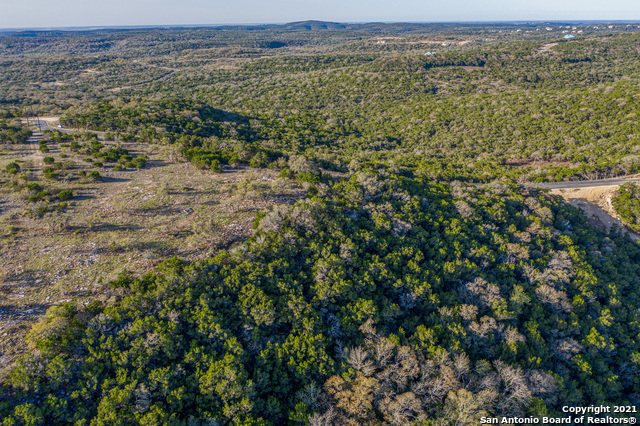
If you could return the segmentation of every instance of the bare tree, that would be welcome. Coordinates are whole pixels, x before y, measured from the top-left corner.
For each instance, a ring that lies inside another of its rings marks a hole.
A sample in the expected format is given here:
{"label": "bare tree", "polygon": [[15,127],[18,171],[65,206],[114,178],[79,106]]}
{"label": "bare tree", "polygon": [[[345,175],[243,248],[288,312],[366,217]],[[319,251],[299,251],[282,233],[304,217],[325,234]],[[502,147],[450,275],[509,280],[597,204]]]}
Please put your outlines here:
{"label": "bare tree", "polygon": [[543,284],[534,290],[540,301],[556,313],[570,313],[572,310],[572,306],[565,291],[558,290],[546,284]]}
{"label": "bare tree", "polygon": [[497,410],[500,415],[507,416],[520,416],[524,415],[524,408],[531,399],[533,395],[528,386],[528,382],[525,375],[521,369],[507,365],[501,361],[495,361],[494,365],[500,377],[502,385],[502,391],[500,395]]}
{"label": "bare tree", "polygon": [[424,415],[419,399],[412,392],[407,392],[392,398],[386,398],[380,402],[379,407],[385,418],[390,424],[397,425],[405,425],[423,417]]}
{"label": "bare tree", "polygon": [[478,277],[472,281],[468,282],[461,287],[458,292],[459,292],[460,297],[464,302],[478,306],[487,308],[491,307],[492,303],[500,298],[500,289],[497,285],[489,283],[485,279]]}
{"label": "bare tree", "polygon": [[309,426],[330,426],[334,424],[333,420],[336,416],[336,412],[334,407],[330,405],[329,409],[322,414],[317,413],[313,413],[308,419],[309,423]]}
{"label": "bare tree", "polygon": [[361,372],[366,376],[370,375],[376,370],[373,364],[368,358],[368,354],[366,350],[360,346],[353,348],[349,351],[349,355],[347,359],[347,363],[353,368]]}

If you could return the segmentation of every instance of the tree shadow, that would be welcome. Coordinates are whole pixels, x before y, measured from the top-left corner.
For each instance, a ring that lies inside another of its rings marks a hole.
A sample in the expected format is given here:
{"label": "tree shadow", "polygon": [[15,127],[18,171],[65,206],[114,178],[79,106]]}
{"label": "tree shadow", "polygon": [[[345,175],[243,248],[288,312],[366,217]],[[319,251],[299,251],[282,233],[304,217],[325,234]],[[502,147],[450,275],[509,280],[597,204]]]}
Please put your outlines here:
{"label": "tree shadow", "polygon": [[72,199],[72,201],[81,201],[88,200],[96,198],[95,196],[86,194],[82,194],[80,195],[74,195]]}
{"label": "tree shadow", "polygon": [[10,320],[12,316],[15,317],[20,316],[23,318],[17,320],[29,319],[24,316],[30,317],[34,317],[42,315],[52,304],[29,303],[24,305],[8,304],[0,305],[0,320]]}
{"label": "tree shadow", "polygon": [[164,245],[158,242],[154,241],[148,242],[136,242],[126,246],[126,250],[129,251],[142,252],[149,251],[162,255],[166,254],[164,252],[168,251],[168,248]]}
{"label": "tree shadow", "polygon": [[98,224],[93,224],[89,229],[90,231],[97,232],[125,231],[138,231],[142,229],[140,226],[131,224],[123,224],[103,223]]}
{"label": "tree shadow", "polygon": [[110,176],[103,176],[102,178],[102,182],[108,183],[123,182],[128,182],[132,180],[128,178],[115,177],[111,176]]}
{"label": "tree shadow", "polygon": [[640,236],[631,230],[623,223],[603,208],[585,198],[573,198],[566,200],[572,205],[581,209],[588,219],[590,225],[608,234],[614,225],[625,232],[632,240],[640,240]]}
{"label": "tree shadow", "polygon": [[137,170],[143,170],[146,168],[152,169],[156,168],[165,167],[170,163],[163,160],[149,160],[144,168]]}
{"label": "tree shadow", "polygon": [[155,216],[171,216],[181,214],[191,214],[193,211],[193,209],[185,207],[186,208],[181,208],[172,205],[163,204],[153,207],[148,207],[143,209],[139,209],[134,212],[138,213],[151,214]]}

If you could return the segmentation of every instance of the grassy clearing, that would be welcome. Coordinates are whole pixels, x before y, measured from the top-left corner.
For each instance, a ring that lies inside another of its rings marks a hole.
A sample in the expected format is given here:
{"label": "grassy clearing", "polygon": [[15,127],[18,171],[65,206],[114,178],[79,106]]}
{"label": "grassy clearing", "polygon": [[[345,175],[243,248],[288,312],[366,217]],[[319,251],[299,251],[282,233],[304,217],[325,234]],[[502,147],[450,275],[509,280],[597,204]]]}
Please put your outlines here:
{"label": "grassy clearing", "polygon": [[[166,257],[175,256],[188,260],[205,258],[251,235],[255,213],[278,203],[290,203],[304,196],[304,190],[291,181],[277,177],[277,172],[264,169],[229,169],[220,174],[197,170],[190,163],[182,162],[172,148],[137,144],[122,144],[130,153],[148,156],[146,168],[114,171],[112,166],[97,167],[83,160],[86,155],[75,153],[57,144],[48,144],[49,152],[44,154],[38,150],[37,141],[30,144],[1,147],[0,168],[16,160],[20,166],[20,173],[0,172],[0,329],[0,364],[5,365],[24,348],[24,335],[34,320],[51,305],[68,301],[87,303],[95,299],[108,300],[115,296],[106,284],[124,269],[141,273],[151,269]],[[46,179],[43,174],[45,156],[53,157],[56,163],[67,162],[76,166],[60,171],[54,180]],[[27,187],[35,182],[51,194],[70,189],[74,196],[64,204],[54,194],[34,201],[34,191]],[[104,179],[97,183],[81,175],[97,170]]]}

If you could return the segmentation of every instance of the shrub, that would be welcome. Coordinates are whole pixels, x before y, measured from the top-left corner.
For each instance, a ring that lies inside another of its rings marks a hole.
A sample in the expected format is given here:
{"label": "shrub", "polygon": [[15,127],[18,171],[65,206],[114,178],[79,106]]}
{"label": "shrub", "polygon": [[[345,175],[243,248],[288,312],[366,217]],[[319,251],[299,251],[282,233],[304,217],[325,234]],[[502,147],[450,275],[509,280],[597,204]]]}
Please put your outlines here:
{"label": "shrub", "polygon": [[136,168],[143,168],[146,166],[146,162],[147,160],[145,156],[141,156],[134,159],[133,162],[134,163]]}
{"label": "shrub", "polygon": [[92,164],[93,167],[103,167],[103,163],[98,161],[94,162]]}
{"label": "shrub", "polygon": [[100,181],[102,180],[102,176],[96,171],[92,171],[86,176],[89,178],[93,180],[94,181]]}
{"label": "shrub", "polygon": [[16,174],[21,170],[20,167],[17,162],[14,161],[6,165],[5,168],[6,171],[12,174]]}
{"label": "shrub", "polygon": [[212,160],[210,165],[209,166],[210,170],[215,172],[217,173],[221,173],[223,170],[219,161],[214,159],[215,160]]}
{"label": "shrub", "polygon": [[42,200],[50,195],[48,191],[44,190],[37,193],[37,194],[28,198],[28,202],[34,203]]}
{"label": "shrub", "polygon": [[74,331],[74,323],[73,318],[75,314],[75,310],[70,304],[59,306],[53,306],[47,310],[45,317],[35,324],[27,335],[27,342],[30,347],[46,351],[55,345],[58,345],[63,342],[67,342],[71,337]]}
{"label": "shrub", "polygon": [[65,201],[70,200],[73,196],[73,194],[71,190],[62,190],[58,195],[59,200],[61,201]]}
{"label": "shrub", "polygon": [[40,145],[40,151],[43,153],[48,153],[50,151],[48,147],[46,145],[42,145],[41,147]]}
{"label": "shrub", "polygon": [[123,166],[119,164],[118,164],[113,167],[114,172],[115,171],[120,171],[124,170]]}
{"label": "shrub", "polygon": [[258,229],[261,221],[267,214],[267,212],[259,212],[256,214],[256,218],[254,220],[253,225],[253,229]]}
{"label": "shrub", "polygon": [[296,177],[296,180],[300,182],[318,183],[321,182],[321,176],[314,174],[310,172],[299,172]]}
{"label": "shrub", "polygon": [[290,169],[289,168],[285,168],[281,170],[279,174],[279,177],[283,178],[287,178],[292,179],[295,177],[295,173]]}
{"label": "shrub", "polygon": [[31,191],[38,192],[42,190],[42,187],[36,182],[31,182],[26,185],[26,188],[30,190]]}
{"label": "shrub", "polygon": [[297,173],[304,173],[319,174],[319,169],[317,165],[312,161],[302,156],[292,155],[288,162],[290,169]]}
{"label": "shrub", "polygon": [[61,163],[56,163],[59,164],[63,167],[60,167],[68,170],[69,169],[74,169],[75,167],[75,163],[72,161],[65,161]]}
{"label": "shrub", "polygon": [[264,152],[261,152],[257,154],[250,160],[249,166],[253,168],[262,168],[266,166],[268,158]]}
{"label": "shrub", "polygon": [[43,158],[43,162],[46,164],[52,164],[56,161],[55,160],[53,157],[47,156]]}

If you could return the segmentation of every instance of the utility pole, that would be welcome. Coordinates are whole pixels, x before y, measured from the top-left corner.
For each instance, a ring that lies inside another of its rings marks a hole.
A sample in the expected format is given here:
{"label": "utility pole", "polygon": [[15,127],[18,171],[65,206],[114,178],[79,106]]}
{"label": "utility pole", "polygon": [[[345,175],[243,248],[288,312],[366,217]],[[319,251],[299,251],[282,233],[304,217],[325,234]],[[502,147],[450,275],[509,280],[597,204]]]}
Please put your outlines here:
{"label": "utility pole", "polygon": [[[36,118],[35,122],[38,129],[39,130],[41,130],[39,119],[38,120],[37,115]],[[34,115],[32,104],[31,107],[30,105],[31,109],[32,116],[34,116],[35,114]]]}

